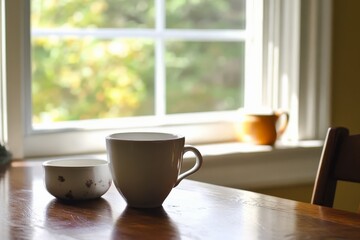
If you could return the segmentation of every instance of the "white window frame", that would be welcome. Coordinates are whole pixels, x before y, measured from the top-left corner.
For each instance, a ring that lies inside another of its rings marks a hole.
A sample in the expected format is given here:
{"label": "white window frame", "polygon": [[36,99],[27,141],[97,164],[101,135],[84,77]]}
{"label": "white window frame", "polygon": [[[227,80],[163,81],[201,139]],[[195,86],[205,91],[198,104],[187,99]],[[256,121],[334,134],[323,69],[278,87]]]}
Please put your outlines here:
{"label": "white window frame", "polygon": [[[291,121],[285,139],[295,141],[301,139],[318,139],[323,137],[329,122],[330,63],[331,29],[331,3],[325,0],[296,0],[292,1],[280,0],[254,0],[247,3],[249,8],[255,5],[264,9],[264,16],[251,16],[251,24],[264,24],[263,31],[257,33],[259,37],[247,42],[246,51],[257,55],[245,68],[245,78],[254,78],[253,85],[245,85],[245,99],[255,99],[247,93],[253,93],[252,89],[261,89],[257,98],[260,101],[247,101],[256,106],[264,104],[274,109],[281,108],[290,111]],[[24,103],[29,99],[24,90],[26,86],[26,75],[30,70],[25,68],[30,65],[24,53],[28,50],[29,36],[26,32],[25,20],[29,18],[29,12],[24,11],[28,8],[29,1],[23,0],[5,0],[6,40],[6,94],[3,98],[6,105],[7,143],[15,158],[20,158],[32,156],[70,154],[97,152],[105,151],[105,143],[104,138],[107,134],[125,129],[117,126],[110,129],[92,129],[91,123],[85,121],[82,129],[70,129],[63,131],[32,132],[27,129],[26,116],[29,112]],[[168,125],[155,126],[151,123],[140,129],[137,124],[125,126],[127,130],[175,131],[185,135],[189,143],[197,144],[216,141],[221,142],[235,140],[232,122],[236,117],[236,112],[228,112],[219,116],[214,113],[210,122],[208,116],[195,115],[196,121],[202,123],[190,122],[179,125],[178,116],[173,116]],[[254,66],[260,66],[259,58],[264,68],[254,69]],[[252,67],[252,71],[247,70]]]}

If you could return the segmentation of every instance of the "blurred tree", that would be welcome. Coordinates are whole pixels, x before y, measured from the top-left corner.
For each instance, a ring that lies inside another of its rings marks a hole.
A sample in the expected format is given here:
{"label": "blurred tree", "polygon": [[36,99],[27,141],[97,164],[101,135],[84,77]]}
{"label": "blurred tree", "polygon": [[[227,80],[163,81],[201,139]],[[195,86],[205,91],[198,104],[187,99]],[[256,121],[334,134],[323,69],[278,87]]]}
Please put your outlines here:
{"label": "blurred tree", "polygon": [[[38,123],[46,122],[131,116],[153,115],[155,111],[154,106],[155,92],[154,71],[155,67],[154,40],[148,39],[102,39],[93,37],[59,36],[33,37],[32,44],[32,91],[33,121]],[[242,97],[244,44],[240,42],[202,42],[170,41],[166,44],[166,99],[167,113],[175,113],[237,109],[242,105]],[[31,23],[33,29],[112,28],[146,28],[153,29],[155,25],[155,1],[139,0],[31,0]],[[232,28],[244,29],[245,21],[244,1],[234,0],[205,1],[201,0],[166,0],[166,23],[169,28],[219,29]]]}

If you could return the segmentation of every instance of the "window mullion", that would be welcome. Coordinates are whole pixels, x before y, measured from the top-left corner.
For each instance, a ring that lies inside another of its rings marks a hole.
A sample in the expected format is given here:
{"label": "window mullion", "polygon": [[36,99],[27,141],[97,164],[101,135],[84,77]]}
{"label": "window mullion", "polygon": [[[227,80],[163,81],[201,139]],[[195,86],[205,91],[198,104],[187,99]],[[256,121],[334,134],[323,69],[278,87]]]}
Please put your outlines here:
{"label": "window mullion", "polygon": [[155,44],[155,115],[158,117],[164,116],[166,112],[166,87],[165,78],[166,74],[165,65],[165,44],[163,36],[162,37],[165,27],[165,0],[156,0],[155,6],[156,8],[156,24],[155,29],[156,33]]}
{"label": "window mullion", "polygon": [[39,29],[32,29],[31,32],[32,37],[47,37],[51,36],[66,37],[74,36],[78,38],[87,37],[95,37],[98,39],[130,38],[148,38],[152,39],[156,38],[171,39],[198,40],[209,41],[209,40],[220,41],[242,41],[246,39],[247,35],[246,31],[243,30],[229,29],[193,30],[194,29],[166,29],[166,32],[164,31],[165,27],[164,28],[160,28],[155,31],[152,29],[124,29],[108,28],[104,29],[100,28],[88,29],[47,29],[43,28]]}
{"label": "window mullion", "polygon": [[[248,0],[246,3],[246,29],[245,52],[245,76],[244,103],[244,107],[250,109],[255,109],[263,106],[263,97],[262,93],[263,85],[263,70],[261,65],[262,61],[262,46],[263,42],[262,38],[263,12],[263,0]],[[259,9],[256,12],[255,9]]]}

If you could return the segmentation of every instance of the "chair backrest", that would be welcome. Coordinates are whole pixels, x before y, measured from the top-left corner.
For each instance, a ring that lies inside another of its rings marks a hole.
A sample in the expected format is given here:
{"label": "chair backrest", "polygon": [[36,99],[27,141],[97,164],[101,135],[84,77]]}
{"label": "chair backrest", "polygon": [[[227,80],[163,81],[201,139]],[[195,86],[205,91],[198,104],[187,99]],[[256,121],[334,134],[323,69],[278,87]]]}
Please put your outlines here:
{"label": "chair backrest", "polygon": [[340,127],[336,128],[329,128],[325,141],[316,178],[311,203],[329,207],[333,207],[336,189],[337,181],[340,180],[360,183],[360,134],[354,135],[349,135],[349,131],[347,128]]}

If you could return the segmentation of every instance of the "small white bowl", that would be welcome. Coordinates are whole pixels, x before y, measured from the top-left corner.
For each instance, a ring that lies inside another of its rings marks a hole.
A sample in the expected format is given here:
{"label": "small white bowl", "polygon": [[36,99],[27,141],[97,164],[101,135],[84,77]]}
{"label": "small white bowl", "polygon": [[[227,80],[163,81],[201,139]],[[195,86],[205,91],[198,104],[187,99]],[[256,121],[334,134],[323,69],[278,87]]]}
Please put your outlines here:
{"label": "small white bowl", "polygon": [[87,200],[101,197],[110,188],[112,181],[111,175],[109,169],[109,165],[106,160],[94,159],[88,158],[90,159],[68,159],[50,160],[43,163],[43,165],[45,172],[45,184],[48,192],[57,198],[70,201],[75,200]]}

